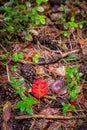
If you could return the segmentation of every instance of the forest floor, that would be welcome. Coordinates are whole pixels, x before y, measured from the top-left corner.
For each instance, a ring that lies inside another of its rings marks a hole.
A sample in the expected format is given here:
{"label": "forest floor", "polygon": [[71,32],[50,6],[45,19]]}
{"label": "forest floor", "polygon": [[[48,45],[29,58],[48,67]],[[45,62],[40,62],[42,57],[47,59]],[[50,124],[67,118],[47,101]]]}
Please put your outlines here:
{"label": "forest floor", "polygon": [[[46,24],[38,26],[32,29],[37,35],[31,35],[31,38],[24,42],[17,38],[12,41],[7,40],[5,46],[4,43],[1,39],[0,46],[0,56],[6,52],[10,52],[10,56],[9,56],[8,60],[4,60],[0,59],[0,129],[7,130],[87,130],[87,4],[86,0],[82,2],[79,1],[75,2],[66,1],[64,4],[56,4],[53,2],[50,6],[49,2],[43,5],[46,9],[44,13],[46,16]],[[32,106],[33,114],[29,115],[24,111],[20,113],[20,110],[16,108],[16,103],[20,100],[20,96],[15,93],[15,89],[11,85],[10,80],[10,76],[13,76],[20,80],[22,76],[25,79],[22,85],[27,88],[26,93],[27,97],[29,95],[34,98],[40,103]],[[48,91],[44,89],[40,91],[47,91],[47,93],[45,92],[41,98],[40,92],[38,97],[37,93],[32,94],[32,86],[35,82],[33,81],[38,81],[38,79],[45,81],[48,85]],[[24,58],[15,62],[11,60],[12,58],[11,56],[16,53],[19,53],[22,52],[24,56]],[[70,20],[74,17],[73,13],[76,13],[75,20]],[[68,23],[68,29],[65,29],[66,23]],[[70,88],[69,84],[72,83]],[[58,21],[64,21],[61,23]],[[82,74],[82,76],[79,75]]]}

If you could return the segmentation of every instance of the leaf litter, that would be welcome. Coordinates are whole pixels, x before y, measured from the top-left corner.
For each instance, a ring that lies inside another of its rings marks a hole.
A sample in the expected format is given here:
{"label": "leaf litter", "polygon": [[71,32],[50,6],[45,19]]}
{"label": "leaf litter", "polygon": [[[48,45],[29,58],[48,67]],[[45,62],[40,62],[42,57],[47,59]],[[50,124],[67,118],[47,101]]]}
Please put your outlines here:
{"label": "leaf litter", "polygon": [[[66,9],[60,5],[60,1],[56,1],[48,0],[51,1],[47,3],[48,9],[45,13],[47,17],[46,23],[47,24],[43,26],[41,25],[36,28],[32,29],[32,33],[30,40],[25,41],[21,41],[17,38],[14,38],[12,42],[8,42],[8,46],[6,47],[1,39],[0,50],[0,59],[7,52],[5,51],[10,51],[10,55],[7,61],[0,60],[0,107],[4,109],[0,115],[0,129],[7,130],[7,129],[16,130],[28,130],[26,129],[35,130],[58,130],[62,129],[82,130],[80,129],[86,130],[87,128],[87,70],[87,34],[87,25],[85,24],[82,29],[76,28],[70,28],[71,23],[75,25],[74,21],[70,21],[75,11],[78,13],[76,19],[78,23],[81,17],[82,21],[87,17],[87,11],[86,7],[87,3],[85,0],[81,5],[80,1],[76,2],[67,1],[67,2],[62,1],[62,4],[66,4]],[[16,96],[14,90],[8,82],[9,75],[14,75],[17,79],[22,76],[25,80],[23,84],[27,89],[25,93],[29,96],[36,98],[36,100],[39,100],[39,104],[32,107],[34,113],[26,118],[26,112],[21,113],[16,107],[16,103],[21,100],[17,94]],[[67,84],[65,80],[66,74],[66,66],[71,66],[69,67],[77,66],[78,70],[83,74],[79,82],[78,81],[78,85],[80,92],[77,97],[73,102],[68,96],[70,90],[67,91]],[[12,72],[11,69],[12,65],[15,65],[15,62],[11,60],[11,55],[18,53],[22,52],[24,57],[23,59],[18,59],[16,64],[17,68],[17,72]],[[62,110],[63,106],[62,105],[63,101],[66,104],[74,105],[77,108],[73,111],[72,109],[68,109],[67,113],[63,116]],[[69,31],[68,29],[69,36],[65,37],[62,32],[63,29],[67,30],[66,24],[69,20]],[[34,60],[35,55],[39,55],[38,59]],[[9,67],[9,71],[7,71],[6,66],[6,62]],[[62,23],[62,20],[66,20],[66,23]],[[80,22],[77,26],[83,26]],[[62,16],[63,12],[67,16]],[[66,19],[62,19],[61,20],[61,16],[64,18],[66,17]],[[20,33],[20,37],[24,34]],[[86,12],[86,16],[85,17],[84,12]],[[78,58],[72,58],[73,56]],[[68,60],[65,58],[71,58]],[[83,10],[83,14],[81,13]],[[32,34],[36,33],[36,35]]]}

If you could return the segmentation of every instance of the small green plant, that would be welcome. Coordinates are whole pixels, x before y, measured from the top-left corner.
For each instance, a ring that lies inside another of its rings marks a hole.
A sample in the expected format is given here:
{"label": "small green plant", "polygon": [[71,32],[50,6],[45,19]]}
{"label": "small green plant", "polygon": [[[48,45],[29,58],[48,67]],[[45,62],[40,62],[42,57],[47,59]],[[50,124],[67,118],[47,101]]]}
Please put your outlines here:
{"label": "small green plant", "polygon": [[[83,28],[83,25],[86,24],[87,24],[87,21],[86,20],[76,21],[76,18],[77,12],[73,12],[71,18],[66,18],[70,15],[68,14],[71,13],[69,8],[65,5],[61,5],[60,8],[62,12],[59,17],[58,21],[56,21],[57,26],[58,25],[62,25],[63,27],[63,31],[61,31],[61,35],[62,33],[65,37],[69,37],[69,35],[68,31],[72,29],[73,28],[79,28],[77,27],[82,28]],[[85,13],[84,14],[85,16]]]}
{"label": "small green plant", "polygon": [[[72,101],[73,102],[77,97],[77,96],[80,92],[80,90],[78,86],[80,78],[81,78],[82,74],[83,73],[78,72],[78,68],[75,66],[73,67],[66,67],[66,77],[65,82],[66,80],[67,85],[66,85],[68,93],[68,99]],[[62,103],[63,106],[62,111],[64,115],[69,109],[74,110],[75,110],[75,106],[72,105],[67,103]]]}
{"label": "small green plant", "polygon": [[68,31],[64,30],[65,31],[61,31],[61,35],[62,33],[65,37],[69,37],[69,35]]}
{"label": "small green plant", "polygon": [[40,55],[36,54],[32,59],[33,62],[38,63],[38,61],[40,57]]}
{"label": "small green plant", "polygon": [[71,105],[72,104],[64,103],[63,101],[62,106],[63,106],[62,109],[63,114],[66,114],[68,110],[76,110],[75,106]]}
{"label": "small green plant", "polygon": [[0,59],[3,60],[9,59],[8,58],[10,54],[10,52],[8,52],[5,54],[0,55]]}
{"label": "small green plant", "polygon": [[12,60],[16,62],[20,59],[23,59],[24,57],[23,53],[21,52],[17,53],[14,53],[12,57]]}
{"label": "small green plant", "polygon": [[32,114],[33,110],[32,112],[32,105],[38,104],[38,101],[36,100],[32,97],[30,97],[26,96],[25,91],[26,91],[26,87],[22,86],[22,85],[24,81],[24,79],[22,78],[18,79],[18,80],[14,77],[13,76],[10,78],[12,87],[15,89],[16,94],[18,94],[19,95],[21,99],[16,105],[16,107],[20,109],[21,112],[25,111],[29,114]]}
{"label": "small green plant", "polygon": [[77,96],[78,93],[79,95],[80,91],[80,90],[78,86],[79,81],[82,75],[82,73],[78,72],[78,69],[75,65],[74,67],[70,68],[72,67],[66,67],[66,79],[68,94],[70,95],[67,97],[73,101]]}
{"label": "small green plant", "polygon": [[[36,0],[30,1],[32,0],[25,2],[24,0],[20,1],[18,1],[10,0],[10,1],[4,4],[5,5],[0,7],[0,12],[3,12],[3,17],[0,18],[1,23],[0,23],[2,28],[0,28],[1,35],[3,33],[7,34],[6,36],[8,40],[11,40],[14,36],[16,37],[20,35],[20,33],[22,33],[24,31],[23,35],[20,36],[22,36],[21,38],[25,39],[29,39],[30,37],[30,28],[31,28],[39,24],[45,24],[46,15],[45,17],[45,15],[41,15],[41,12],[45,11],[44,10],[44,8],[40,5],[44,2],[47,2],[47,0]],[[35,3],[35,6],[32,6],[33,2]],[[3,38],[3,34],[1,37],[0,35],[0,38]]]}
{"label": "small green plant", "polygon": [[12,71],[16,72],[17,70],[17,66],[15,65],[11,68],[11,72]]}
{"label": "small green plant", "polygon": [[20,109],[21,112],[25,111],[29,114],[32,114],[33,113],[32,109],[32,105],[38,104],[38,103],[34,98],[25,96],[24,95],[23,100],[19,101],[16,106],[16,107]]}

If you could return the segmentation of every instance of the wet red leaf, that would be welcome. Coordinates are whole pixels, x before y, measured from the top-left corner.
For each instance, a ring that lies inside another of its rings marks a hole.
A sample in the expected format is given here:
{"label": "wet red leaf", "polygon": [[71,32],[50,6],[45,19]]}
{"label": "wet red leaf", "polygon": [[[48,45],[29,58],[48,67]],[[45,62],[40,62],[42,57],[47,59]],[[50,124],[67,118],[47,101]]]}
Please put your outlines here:
{"label": "wet red leaf", "polygon": [[48,85],[46,81],[42,79],[39,79],[35,80],[32,86],[32,93],[35,97],[39,99],[43,97],[45,96],[43,95],[46,95],[48,91]]}

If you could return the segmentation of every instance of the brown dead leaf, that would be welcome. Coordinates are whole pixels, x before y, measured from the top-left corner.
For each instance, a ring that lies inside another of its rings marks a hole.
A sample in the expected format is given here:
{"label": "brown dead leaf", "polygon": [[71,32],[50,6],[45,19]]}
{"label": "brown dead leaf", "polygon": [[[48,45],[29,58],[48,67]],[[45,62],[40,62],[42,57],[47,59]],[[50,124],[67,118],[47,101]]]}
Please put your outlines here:
{"label": "brown dead leaf", "polygon": [[43,66],[37,66],[36,69],[36,74],[39,75],[45,75],[45,70]]}
{"label": "brown dead leaf", "polygon": [[12,125],[7,122],[10,120],[11,114],[11,102],[7,101],[4,105],[3,110],[3,115],[2,113],[3,121],[3,126],[2,124],[3,130],[12,130]]}
{"label": "brown dead leaf", "polygon": [[60,79],[56,79],[58,80],[54,81],[53,85],[52,83],[50,87],[52,93],[59,95],[63,95],[67,93],[67,91],[64,81]]}
{"label": "brown dead leaf", "polygon": [[65,76],[65,66],[53,67],[55,66],[49,65],[49,72],[53,74],[55,77],[58,76]]}
{"label": "brown dead leaf", "polygon": [[60,113],[58,109],[52,108],[48,107],[50,108],[45,108],[38,114],[47,115],[52,115],[59,114]]}
{"label": "brown dead leaf", "polygon": [[3,109],[3,119],[6,123],[10,118],[11,114],[11,102],[7,101],[4,106]]}
{"label": "brown dead leaf", "polygon": [[58,121],[51,123],[51,124],[48,129],[49,130],[61,130],[62,128],[61,129],[62,124],[59,122]]}
{"label": "brown dead leaf", "polygon": [[77,29],[77,43],[81,45],[84,45],[85,44],[85,40],[82,35],[82,33],[80,29]]}
{"label": "brown dead leaf", "polygon": [[77,41],[79,44],[84,45],[85,44],[85,40],[83,38],[79,38]]}

